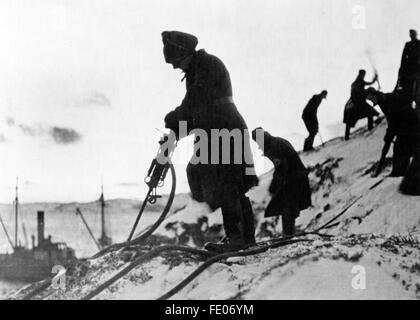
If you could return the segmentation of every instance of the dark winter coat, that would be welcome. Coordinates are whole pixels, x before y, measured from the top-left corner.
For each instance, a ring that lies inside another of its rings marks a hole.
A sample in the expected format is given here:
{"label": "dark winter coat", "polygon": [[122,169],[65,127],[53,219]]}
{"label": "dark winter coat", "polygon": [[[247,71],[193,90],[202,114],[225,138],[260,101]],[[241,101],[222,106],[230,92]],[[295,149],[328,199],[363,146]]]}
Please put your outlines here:
{"label": "dark winter coat", "polygon": [[269,192],[273,196],[265,212],[265,217],[269,217],[282,215],[285,209],[298,208],[295,211],[298,215],[300,210],[303,210],[311,206],[311,194],[307,171],[298,154],[287,140],[277,137],[265,136],[264,141],[264,155],[272,161],[275,167],[272,181],[269,188]]}
{"label": "dark winter coat", "polygon": [[[408,103],[398,93],[389,93],[387,94],[379,93],[378,99],[378,103],[386,117],[388,124],[387,132],[384,138],[385,142],[390,142],[397,136],[396,143],[394,147],[394,168],[399,159],[395,159],[396,155],[403,156],[402,152],[409,153],[405,155],[408,157],[414,156],[401,183],[400,188],[401,192],[410,195],[420,195],[420,116],[419,112],[412,108],[410,103]],[[395,149],[398,144],[404,144],[403,148],[397,154]]]}
{"label": "dark winter coat", "polygon": [[384,141],[388,142],[392,141],[395,136],[420,136],[420,122],[414,109],[408,104],[396,93],[380,93],[378,97],[378,104],[386,117],[388,126]]}
{"label": "dark winter coat", "polygon": [[344,109],[344,113],[343,122],[351,127],[355,126],[358,120],[369,117],[379,116],[379,113],[371,106],[366,102],[367,94],[365,88],[365,86],[369,84],[362,79],[358,77],[353,83],[351,87],[351,98],[347,102]]}
{"label": "dark winter coat", "polygon": [[[233,142],[230,149],[230,162],[226,164],[221,163],[222,152],[220,144],[211,145],[211,129],[238,129],[242,130],[247,129],[247,125],[232,100],[232,88],[229,73],[221,60],[214,56],[207,53],[203,49],[194,53],[188,69],[185,74],[186,82],[186,94],[181,105],[169,113],[165,118],[166,127],[178,132],[179,121],[186,121],[189,135],[193,129],[203,129],[208,134],[208,163],[211,163],[211,154],[219,147],[220,164],[193,164],[189,164],[187,170],[189,184],[194,198],[200,201],[205,201],[214,209],[220,206],[222,185],[226,183],[234,183],[244,193],[258,183],[255,174],[246,174],[246,168],[253,169],[252,157],[250,149],[249,135],[242,135],[242,162],[234,165],[234,151]],[[200,141],[196,137],[195,146]],[[247,153],[246,158],[248,165],[245,160],[245,153]]]}
{"label": "dark winter coat", "polygon": [[[404,193],[409,195],[420,196],[420,138],[418,135],[416,141],[417,142],[414,146],[414,156],[404,177],[402,181],[400,186],[400,190]],[[420,109],[416,109],[416,114],[418,123],[420,123]]]}
{"label": "dark winter coat", "polygon": [[401,62],[401,66],[399,72],[399,78],[410,78],[415,75],[420,75],[420,40],[415,40],[406,43],[403,52]]}
{"label": "dark winter coat", "polygon": [[362,102],[357,104],[352,101],[354,100],[350,99],[349,99],[346,104],[344,110],[343,123],[350,126],[350,127],[354,127],[358,121],[364,118],[374,117],[375,116],[379,116],[379,113],[371,106],[366,102]]}
{"label": "dark winter coat", "polygon": [[415,101],[420,105],[420,40],[416,40],[408,42],[406,44],[402,55],[401,64],[399,71],[397,84],[396,88],[407,100],[407,102]]}

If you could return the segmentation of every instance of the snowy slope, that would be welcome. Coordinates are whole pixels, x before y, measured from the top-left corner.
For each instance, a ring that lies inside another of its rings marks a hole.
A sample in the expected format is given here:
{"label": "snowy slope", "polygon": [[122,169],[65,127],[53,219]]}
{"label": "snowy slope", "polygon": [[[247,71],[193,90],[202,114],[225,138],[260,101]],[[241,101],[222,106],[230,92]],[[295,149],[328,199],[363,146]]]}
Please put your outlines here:
{"label": "snowy slope", "polygon": [[[258,255],[240,258],[233,258],[214,264],[173,297],[177,299],[420,299],[420,198],[402,195],[397,191],[401,178],[388,178],[382,180],[390,171],[389,167],[376,179],[365,173],[379,158],[386,124],[381,123],[371,133],[361,128],[347,143],[340,138],[330,141],[317,151],[301,155],[303,162],[309,168],[314,207],[302,212],[297,222],[300,229],[312,230],[326,222],[348,205],[357,200],[353,206],[337,220],[333,228],[322,231],[335,237],[326,238],[313,235],[305,237],[307,241],[269,250]],[[96,297],[98,299],[155,299],[176,285],[198,267],[203,260],[191,254],[168,253],[139,266]],[[205,241],[222,235],[220,210],[211,213],[208,207],[190,199],[185,208],[170,216],[156,233],[167,237],[168,242],[199,246]],[[49,289],[37,297],[51,299],[78,299],[114,274],[132,260],[132,249],[124,252],[118,251],[96,259],[87,259],[69,271],[66,292]],[[268,172],[261,177],[259,186],[249,192],[258,223],[257,232],[260,239],[281,234],[281,226],[276,218],[262,219],[263,209],[269,200],[267,190],[273,172]],[[352,281],[361,266],[366,277],[366,289],[357,290],[353,288]],[[27,288],[10,298],[15,298],[27,291]]]}

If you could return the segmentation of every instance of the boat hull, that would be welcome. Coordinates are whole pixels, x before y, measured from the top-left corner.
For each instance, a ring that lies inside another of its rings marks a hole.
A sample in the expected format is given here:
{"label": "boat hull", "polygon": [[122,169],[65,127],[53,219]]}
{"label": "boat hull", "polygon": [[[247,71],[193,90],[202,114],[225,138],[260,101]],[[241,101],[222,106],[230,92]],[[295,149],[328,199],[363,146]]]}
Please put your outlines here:
{"label": "boat hull", "polygon": [[74,251],[69,248],[61,249],[42,249],[36,248],[31,250],[27,249],[17,250],[11,254],[0,254],[0,278],[5,279],[29,282],[42,280],[51,275],[53,267],[59,265],[64,266],[75,259]]}

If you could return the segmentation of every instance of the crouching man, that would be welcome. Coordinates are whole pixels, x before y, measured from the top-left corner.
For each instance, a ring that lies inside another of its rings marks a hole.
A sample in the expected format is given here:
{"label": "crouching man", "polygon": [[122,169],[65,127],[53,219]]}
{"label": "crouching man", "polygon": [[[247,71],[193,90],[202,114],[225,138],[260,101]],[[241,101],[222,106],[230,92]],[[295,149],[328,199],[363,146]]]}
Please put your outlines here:
{"label": "crouching man", "polygon": [[301,211],[311,206],[311,194],[307,170],[293,147],[287,140],[277,137],[272,136],[261,128],[256,128],[252,133],[252,137],[256,142],[264,155],[272,161],[274,165],[274,172],[272,181],[269,188],[269,192],[272,198],[265,211],[265,217],[282,216],[282,224],[283,234],[287,236],[295,234],[295,221]]}
{"label": "crouching man", "polygon": [[[412,160],[402,181],[400,187],[400,191],[405,194],[415,196],[420,196],[420,131],[417,131],[416,142],[414,149],[414,155]],[[420,105],[418,102],[415,110],[417,122],[419,124],[418,129],[420,126]],[[420,97],[420,92],[417,96]]]}
{"label": "crouching man", "polygon": [[393,151],[393,168],[390,177],[400,177],[405,175],[408,169],[410,163],[410,159],[414,156],[418,143],[418,137],[420,134],[420,123],[415,110],[411,107],[411,103],[405,99],[399,94],[395,92],[389,93],[383,93],[372,88],[367,89],[368,99],[375,105],[379,105],[386,118],[388,125],[384,139],[385,143],[383,148],[381,157],[376,170],[375,175],[379,174],[383,167],[386,155],[389,149],[391,144],[395,139]]}
{"label": "crouching man", "polygon": [[349,140],[350,136],[350,131],[356,124],[359,120],[364,118],[368,118],[368,130],[372,130],[374,125],[374,117],[380,115],[377,111],[366,102],[367,96],[365,87],[374,83],[378,81],[378,76],[376,73],[374,79],[370,82],[365,81],[366,71],[362,69],[360,70],[356,79],[351,86],[351,97],[345,106],[343,123],[347,124],[346,125],[345,134],[345,141]]}

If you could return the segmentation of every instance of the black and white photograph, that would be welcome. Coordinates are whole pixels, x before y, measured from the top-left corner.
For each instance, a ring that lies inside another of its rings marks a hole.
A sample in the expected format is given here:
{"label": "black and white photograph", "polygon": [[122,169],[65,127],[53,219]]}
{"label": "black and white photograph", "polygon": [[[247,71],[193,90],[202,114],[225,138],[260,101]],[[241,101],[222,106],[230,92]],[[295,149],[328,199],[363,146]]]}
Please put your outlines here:
{"label": "black and white photograph", "polygon": [[420,300],[420,1],[411,0],[0,0],[0,300],[168,300],[148,307],[154,318],[240,318],[260,314],[266,300]]}

